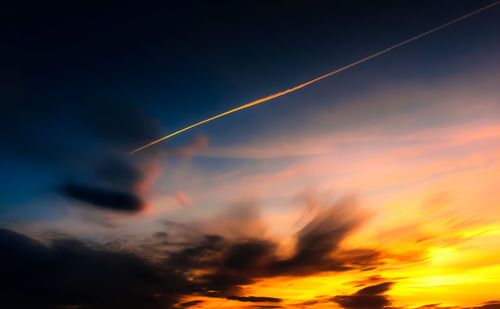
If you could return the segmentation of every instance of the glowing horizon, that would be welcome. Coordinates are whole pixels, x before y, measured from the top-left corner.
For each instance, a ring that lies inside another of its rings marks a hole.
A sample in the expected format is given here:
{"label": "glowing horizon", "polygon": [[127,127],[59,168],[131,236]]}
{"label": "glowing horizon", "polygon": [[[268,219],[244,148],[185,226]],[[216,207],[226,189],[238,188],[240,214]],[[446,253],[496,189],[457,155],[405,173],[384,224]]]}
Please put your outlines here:
{"label": "glowing horizon", "polygon": [[[151,9],[136,5],[105,8],[79,14],[87,8],[70,2],[68,13],[42,9],[31,16],[23,7],[7,41],[14,60],[1,72],[6,105],[0,115],[4,142],[0,220],[0,308],[137,309],[500,309],[500,40],[500,1],[344,1],[286,3],[267,1],[163,2]],[[285,89],[278,80],[314,74],[326,63],[347,63],[359,60],[307,82],[238,107],[189,126],[128,153],[130,149],[164,135],[161,124],[189,122],[199,113],[227,106],[263,89]],[[286,102],[253,109],[251,114],[230,114],[283,96]],[[432,29],[362,59],[364,51],[375,51],[422,30]],[[144,149],[177,133],[176,142]],[[189,129],[214,120],[202,130]],[[204,133],[188,140],[185,133]],[[414,41],[395,52],[387,52]],[[429,35],[454,23],[444,31]]]}

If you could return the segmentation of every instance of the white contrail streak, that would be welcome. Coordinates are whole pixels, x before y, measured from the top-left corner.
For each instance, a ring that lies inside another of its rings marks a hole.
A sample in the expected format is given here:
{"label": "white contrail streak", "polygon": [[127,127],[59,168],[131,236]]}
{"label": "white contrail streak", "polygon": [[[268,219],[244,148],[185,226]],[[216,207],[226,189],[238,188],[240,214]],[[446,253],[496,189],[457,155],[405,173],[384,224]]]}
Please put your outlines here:
{"label": "white contrail streak", "polygon": [[312,80],[291,88],[271,95],[251,102],[217,115],[191,125],[145,145],[135,149],[130,152],[131,154],[144,149],[178,134],[200,125],[211,121],[231,113],[259,104],[295,91],[325,78],[341,72],[357,65],[384,54],[392,50],[407,44],[442,29],[472,16],[497,5],[500,4],[500,0],[464,15],[432,29],[382,50],[378,52],[347,65],[336,70],[318,77]]}

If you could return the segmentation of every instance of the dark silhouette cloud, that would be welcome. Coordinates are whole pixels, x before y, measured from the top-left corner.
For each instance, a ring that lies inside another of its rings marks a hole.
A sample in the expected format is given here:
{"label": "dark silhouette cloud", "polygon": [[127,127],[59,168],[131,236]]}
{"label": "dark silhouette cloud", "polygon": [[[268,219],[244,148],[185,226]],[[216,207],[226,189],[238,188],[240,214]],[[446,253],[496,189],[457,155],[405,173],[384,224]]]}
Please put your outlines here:
{"label": "dark silhouette cloud", "polygon": [[332,298],[332,301],[338,304],[343,308],[350,309],[381,309],[391,304],[391,303],[387,296],[382,294],[388,291],[392,287],[393,282],[387,282],[375,285],[364,288],[351,295],[338,295]]}
{"label": "dark silhouette cloud", "polygon": [[140,198],[134,194],[127,192],[122,192],[95,187],[68,183],[60,186],[59,191],[64,195],[77,200],[87,203],[96,207],[125,212],[136,212],[142,209],[143,206]]}
{"label": "dark silhouette cloud", "polygon": [[185,302],[178,305],[179,307],[183,308],[187,308],[198,305],[203,303],[205,301],[199,300],[195,300],[193,301]]}
{"label": "dark silhouette cloud", "polygon": [[315,305],[319,303],[323,303],[331,301],[328,299],[315,299],[313,300],[309,300],[294,304],[297,306],[302,307],[306,307]]}
{"label": "dark silhouette cloud", "polygon": [[[441,306],[440,302],[435,304],[429,304],[421,306],[412,309],[458,309],[461,307],[457,306]],[[394,309],[397,308],[407,308],[405,307],[395,307]],[[387,308],[389,309],[393,309],[394,308]],[[467,308],[470,309],[472,308]]]}
{"label": "dark silhouette cloud", "polygon": [[376,295],[381,294],[389,290],[393,283],[394,282],[387,282],[375,285],[364,288],[356,292],[356,295]]}
{"label": "dark silhouette cloud", "polygon": [[[84,308],[88,309],[121,308],[161,309],[170,308],[188,308],[202,304],[202,300],[182,301],[187,296],[200,296],[222,298],[249,304],[256,304],[254,308],[280,308],[283,300],[272,295],[258,296],[244,294],[241,286],[254,283],[259,278],[278,276],[304,276],[304,266],[295,260],[302,250],[310,251],[303,242],[291,257],[283,259],[276,256],[277,245],[269,240],[255,239],[238,240],[215,235],[205,235],[197,240],[175,240],[163,245],[164,240],[170,237],[168,233],[160,232],[150,236],[154,248],[141,247],[141,250],[107,249],[96,243],[87,243],[68,237],[42,241],[5,229],[0,229],[0,271],[2,275],[0,282],[0,308]],[[385,282],[365,287],[350,295],[325,296],[293,305],[300,307],[307,307],[322,303],[336,303],[345,309],[382,309],[392,304],[386,293],[394,282]],[[310,244],[314,248],[320,248],[318,260],[308,256],[307,261],[315,261],[319,264],[307,266],[307,275],[313,275],[332,268],[326,261],[328,255],[334,261],[338,271],[355,268],[349,258],[342,260],[337,255],[338,244]],[[298,233],[297,243],[309,233],[317,233],[318,217],[311,221],[315,228],[308,225]],[[489,302],[474,309],[498,309],[500,302]],[[322,237],[306,237],[311,240],[322,242]],[[320,228],[319,231],[334,231],[338,228]],[[144,257],[163,252],[151,260]],[[441,308],[433,305],[426,308]],[[273,269],[277,265],[282,268]]]}
{"label": "dark silhouette cloud", "polygon": [[377,251],[371,249],[359,250],[354,253],[340,249],[339,244],[346,236],[364,220],[364,216],[357,212],[354,200],[348,198],[337,202],[321,212],[308,224],[298,232],[295,251],[289,258],[278,257],[277,250],[277,244],[269,240],[256,238],[230,239],[215,235],[205,235],[185,246],[180,250],[171,254],[168,258],[168,264],[178,269],[191,270],[195,269],[204,270],[204,274],[196,279],[203,287],[205,295],[227,297],[233,295],[229,292],[238,292],[238,286],[251,283],[260,278],[279,276],[301,276],[314,274],[327,271],[344,271],[355,268],[360,269],[369,265],[374,266],[379,263]]}
{"label": "dark silhouette cloud", "polygon": [[[132,252],[140,252],[141,256],[128,252],[106,249],[96,244],[87,244],[75,239],[67,238],[50,240],[42,242],[5,229],[0,230],[0,250],[7,253],[0,255],[0,269],[3,275],[0,302],[11,308],[19,308],[36,304],[40,307],[47,306],[80,306],[84,308],[103,308],[107,307],[136,308],[169,308],[177,304],[185,295],[216,297],[247,303],[280,303],[281,299],[268,295],[262,296],[244,295],[241,286],[253,283],[260,278],[279,276],[302,276],[328,271],[338,271],[365,267],[354,263],[351,257],[339,248],[339,244],[350,231],[362,221],[363,217],[355,212],[352,200],[343,200],[320,213],[298,233],[295,252],[289,258],[277,257],[277,243],[267,239],[255,238],[234,238],[217,235],[203,234],[182,239],[176,236],[172,237],[169,231],[154,233],[150,239],[150,244]],[[78,199],[82,193],[81,187],[65,188]],[[93,204],[101,203],[92,193]],[[151,262],[142,256],[156,256]],[[22,295],[32,295],[28,299]],[[185,228],[191,228],[188,223]],[[378,263],[373,259],[372,264]]]}
{"label": "dark silhouette cloud", "polygon": [[75,99],[76,96],[51,98],[41,96],[36,99],[26,96],[20,96],[18,104],[11,104],[2,116],[2,133],[9,144],[8,148],[32,164],[33,168],[42,168],[55,178],[53,181],[62,183],[60,193],[67,197],[79,199],[97,207],[132,213],[141,210],[140,189],[148,175],[148,166],[158,161],[161,148],[155,148],[132,158],[128,153],[132,148],[162,134],[154,120],[148,117],[135,107],[110,100],[82,95]]}
{"label": "dark silhouette cloud", "polygon": [[500,309],[500,301],[489,301],[491,302],[484,303],[482,306],[476,307],[478,309]]}
{"label": "dark silhouette cloud", "polygon": [[55,240],[47,245],[12,231],[0,229],[0,265],[2,276],[0,283],[0,308],[56,308],[64,306],[78,308],[162,308],[169,307],[176,302],[178,293],[186,293],[189,289],[183,276],[165,268],[155,266],[132,254],[121,252],[114,252],[91,247],[73,239],[65,239]]}
{"label": "dark silhouette cloud", "polygon": [[[490,301],[478,306],[467,307],[453,306],[443,306],[439,303],[433,304],[429,304],[422,306],[411,308],[414,309],[500,309],[500,301]],[[408,307],[394,307],[397,309],[405,309]]]}
{"label": "dark silhouette cloud", "polygon": [[33,168],[42,168],[50,173],[60,185],[59,193],[66,197],[83,201],[98,208],[131,213],[141,211],[143,203],[142,194],[151,184],[148,180],[152,173],[157,172],[164,154],[185,157],[205,147],[207,143],[206,137],[196,137],[189,144],[179,148],[167,148],[159,145],[131,156],[129,152],[133,149],[164,134],[155,120],[149,117],[136,107],[110,99],[81,95],[82,98],[67,97],[51,99],[38,98],[36,101],[29,97],[20,96],[18,104],[10,104],[0,117],[2,129],[1,133],[9,144],[8,150],[33,164]]}
{"label": "dark silhouette cloud", "polygon": [[358,210],[355,200],[351,198],[344,198],[333,205],[318,213],[304,228],[300,230],[297,236],[296,253],[289,259],[275,261],[272,265],[270,272],[282,275],[306,275],[323,271],[344,271],[353,268],[361,268],[369,266],[375,266],[378,261],[378,251],[370,249],[356,250],[347,251],[339,250],[339,244],[345,237],[362,223],[365,218]]}
{"label": "dark silhouette cloud", "polygon": [[383,309],[381,308],[390,309],[391,300],[385,295],[382,295],[390,289],[394,282],[385,282],[380,284],[369,286],[358,291],[351,295],[338,295],[333,297],[326,295],[317,296],[316,298],[293,304],[294,306],[307,308],[312,306],[313,307],[318,304],[322,304],[337,303],[340,307],[348,309]]}
{"label": "dark silhouette cloud", "polygon": [[[203,302],[198,300],[175,305],[183,295],[202,295],[214,297],[221,297],[242,302],[261,303],[278,303],[282,300],[274,297],[242,296],[233,293],[240,292],[239,285],[253,282],[251,278],[242,274],[236,275],[229,270],[210,272],[213,263],[209,259],[199,260],[202,256],[219,253],[220,244],[227,241],[215,236],[206,236],[199,245],[182,250],[182,254],[191,258],[185,263],[181,263],[178,259],[180,255],[175,253],[165,261],[153,263],[129,252],[115,251],[108,250],[73,239],[67,238],[53,240],[45,243],[6,229],[0,229],[0,270],[2,274],[0,286],[0,306],[8,308],[23,308],[33,306],[40,308],[71,306],[78,308],[172,308],[176,306],[186,308]],[[187,280],[188,272],[201,268],[210,273],[191,280]],[[195,266],[197,262],[204,267]]]}
{"label": "dark silhouette cloud", "polygon": [[266,297],[246,296],[228,296],[227,299],[232,300],[236,300],[242,302],[267,302],[278,303],[282,301],[282,299],[278,298],[270,297]]}

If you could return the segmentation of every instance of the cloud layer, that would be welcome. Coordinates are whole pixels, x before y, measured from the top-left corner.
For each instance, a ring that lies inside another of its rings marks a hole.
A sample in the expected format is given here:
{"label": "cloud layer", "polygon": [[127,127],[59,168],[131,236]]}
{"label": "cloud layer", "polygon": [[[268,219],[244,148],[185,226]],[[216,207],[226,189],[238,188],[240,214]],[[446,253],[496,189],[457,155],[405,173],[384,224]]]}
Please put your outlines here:
{"label": "cloud layer", "polygon": [[[354,258],[340,249],[339,244],[364,218],[352,209],[356,209],[353,200],[347,199],[338,202],[321,212],[298,232],[294,252],[290,257],[280,257],[277,252],[278,244],[267,238],[230,238],[218,235],[195,235],[184,241],[169,238],[168,233],[157,233],[148,249],[142,248],[157,257],[152,260],[147,259],[144,251],[140,256],[130,251],[105,249],[97,244],[85,243],[76,239],[64,237],[43,242],[6,229],[0,230],[0,248],[3,253],[0,257],[2,271],[1,304],[10,308],[22,308],[26,306],[36,306],[42,308],[73,306],[77,308],[108,308],[113,305],[122,308],[169,308],[178,303],[181,308],[201,304],[195,301],[182,302],[183,296],[194,295],[225,299],[243,303],[281,304],[281,298],[265,295],[242,295],[242,286],[252,283],[261,278],[288,276],[304,276],[327,272],[339,272],[377,264],[377,255],[368,250],[360,264],[358,255]],[[162,245],[166,251],[160,254]]]}

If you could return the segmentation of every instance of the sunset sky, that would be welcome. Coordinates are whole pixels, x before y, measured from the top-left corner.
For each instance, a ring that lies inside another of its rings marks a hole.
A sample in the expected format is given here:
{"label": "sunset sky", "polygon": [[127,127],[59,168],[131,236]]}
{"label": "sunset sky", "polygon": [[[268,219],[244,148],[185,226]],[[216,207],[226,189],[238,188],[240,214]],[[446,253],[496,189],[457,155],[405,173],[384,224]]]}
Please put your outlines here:
{"label": "sunset sky", "polygon": [[52,6],[40,2],[6,7],[0,76],[2,153],[0,209],[0,308],[42,308],[77,309],[129,308],[159,309],[180,308],[500,309],[500,4],[394,50],[294,92],[204,124],[134,154],[130,151],[199,121],[313,79],[490,4],[494,0],[290,1],[166,1],[159,4],[91,4],[71,2]]}

